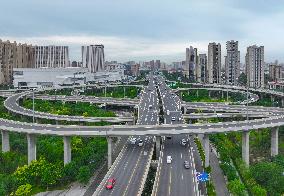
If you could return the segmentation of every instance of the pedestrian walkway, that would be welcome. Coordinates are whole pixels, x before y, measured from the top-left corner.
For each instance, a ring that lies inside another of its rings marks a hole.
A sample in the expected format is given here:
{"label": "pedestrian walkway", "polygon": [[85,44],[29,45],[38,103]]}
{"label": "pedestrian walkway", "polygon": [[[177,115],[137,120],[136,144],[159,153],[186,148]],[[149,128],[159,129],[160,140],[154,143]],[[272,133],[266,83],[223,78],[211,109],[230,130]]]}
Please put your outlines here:
{"label": "pedestrian walkway", "polygon": [[212,180],[215,187],[216,193],[217,196],[230,196],[229,191],[228,191],[226,183],[223,172],[220,167],[218,157],[217,159],[217,154],[216,149],[212,148],[212,146],[211,145],[210,157],[211,175]]}

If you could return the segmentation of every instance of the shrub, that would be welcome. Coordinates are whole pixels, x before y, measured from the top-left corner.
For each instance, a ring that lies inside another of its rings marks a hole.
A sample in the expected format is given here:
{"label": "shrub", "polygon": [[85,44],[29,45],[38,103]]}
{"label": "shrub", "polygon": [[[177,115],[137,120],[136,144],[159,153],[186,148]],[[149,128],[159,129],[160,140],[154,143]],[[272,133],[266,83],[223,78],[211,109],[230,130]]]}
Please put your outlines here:
{"label": "shrub", "polygon": [[245,186],[239,179],[235,179],[235,180],[229,182],[228,184],[228,188],[230,192],[232,195],[241,196],[245,195]]}

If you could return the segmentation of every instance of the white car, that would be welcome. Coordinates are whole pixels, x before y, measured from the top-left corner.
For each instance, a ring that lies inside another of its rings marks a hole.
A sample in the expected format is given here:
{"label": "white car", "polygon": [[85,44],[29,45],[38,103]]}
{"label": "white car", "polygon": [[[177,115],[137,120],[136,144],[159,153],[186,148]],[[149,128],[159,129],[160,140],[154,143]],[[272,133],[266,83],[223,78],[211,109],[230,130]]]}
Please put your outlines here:
{"label": "white car", "polygon": [[138,142],[138,146],[141,146],[139,147],[143,146],[143,140],[140,139]]}
{"label": "white car", "polygon": [[180,142],[180,143],[182,146],[186,146],[187,141],[185,140],[187,139],[182,139]]}
{"label": "white car", "polygon": [[131,144],[135,145],[136,144],[136,140],[138,139],[134,138],[131,138],[130,141]]}
{"label": "white car", "polygon": [[172,117],[171,120],[174,121],[177,119],[174,117]]}
{"label": "white car", "polygon": [[172,157],[171,156],[167,156],[167,162],[169,165],[172,161]]}

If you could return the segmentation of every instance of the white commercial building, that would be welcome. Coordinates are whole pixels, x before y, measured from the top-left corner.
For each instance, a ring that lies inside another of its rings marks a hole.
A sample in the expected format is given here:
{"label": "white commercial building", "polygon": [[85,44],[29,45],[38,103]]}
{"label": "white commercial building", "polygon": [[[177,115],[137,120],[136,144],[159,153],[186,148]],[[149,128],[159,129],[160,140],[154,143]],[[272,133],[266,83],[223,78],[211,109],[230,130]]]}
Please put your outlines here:
{"label": "white commercial building", "polygon": [[15,68],[13,71],[13,84],[15,88],[26,88],[49,87],[54,87],[70,85],[81,85],[92,79],[92,75],[88,72],[88,69],[84,68]]}
{"label": "white commercial building", "polygon": [[247,82],[248,80],[249,87],[256,88],[264,88],[264,46],[261,46],[259,47],[255,45],[247,47],[247,51],[245,59],[246,59],[246,66]]}
{"label": "white commercial building", "polygon": [[34,61],[35,59],[34,66],[36,68],[64,68],[69,66],[69,53],[68,46],[34,46]]}
{"label": "white commercial building", "polygon": [[118,82],[126,79],[126,76],[124,75],[124,71],[105,71],[103,72],[98,72],[94,73],[94,81],[97,83],[103,83]]}
{"label": "white commercial building", "polygon": [[76,67],[69,67],[67,68],[36,68],[38,69],[32,68],[15,68],[13,72],[13,84],[15,88],[27,88],[50,87],[56,87],[63,86],[80,85],[94,83],[109,83],[116,82],[114,83],[120,82],[126,79],[126,77],[124,74],[124,70],[117,70],[100,72],[92,73],[86,68]]}
{"label": "white commercial building", "polygon": [[231,85],[236,85],[238,84],[238,80],[240,73],[240,52],[238,49],[238,41],[230,40],[232,41],[227,41],[226,46],[227,51],[227,55],[225,57],[225,70],[226,84]]}
{"label": "white commercial building", "polygon": [[219,42],[218,44],[214,43],[209,43],[208,48],[208,58],[206,82],[211,84],[214,83],[220,83],[221,81],[221,45]]}
{"label": "white commercial building", "polygon": [[88,46],[82,46],[82,66],[88,68],[91,73],[100,72],[100,71],[104,71],[105,56],[104,55],[104,46],[102,45],[92,45]]}

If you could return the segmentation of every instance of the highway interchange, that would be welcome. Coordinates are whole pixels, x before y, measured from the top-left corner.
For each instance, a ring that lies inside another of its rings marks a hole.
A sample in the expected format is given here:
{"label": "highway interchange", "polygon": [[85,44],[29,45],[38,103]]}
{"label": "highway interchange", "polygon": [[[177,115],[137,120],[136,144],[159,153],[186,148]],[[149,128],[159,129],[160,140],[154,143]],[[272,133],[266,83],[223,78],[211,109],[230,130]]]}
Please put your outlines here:
{"label": "highway interchange", "polygon": [[[153,195],[204,195],[204,187],[197,183],[196,178],[196,171],[202,171],[202,164],[195,144],[192,135],[199,134],[215,133],[246,130],[280,126],[284,124],[284,112],[282,108],[270,107],[249,106],[248,109],[242,105],[229,105],[221,103],[188,103],[182,102],[172,89],[169,88],[162,77],[158,77],[154,79],[153,75],[149,75],[149,85],[144,87],[139,100],[105,98],[64,96],[53,96],[37,95],[37,98],[44,99],[67,101],[78,101],[94,103],[104,103],[118,105],[127,105],[133,107],[138,105],[138,117],[136,125],[91,126],[55,125],[26,123],[2,119],[0,119],[0,129],[25,133],[58,135],[67,136],[77,135],[86,136],[101,136],[114,137],[126,135],[130,136],[128,140],[94,195],[140,195],[143,189],[155,145],[155,141],[160,137],[161,142],[158,167],[153,190]],[[5,102],[5,107],[11,111],[20,114],[29,116],[36,115],[42,115],[42,118],[47,118],[61,120],[65,120],[69,118],[73,121],[80,120],[82,117],[57,116],[50,114],[35,112],[25,109],[16,103],[23,97],[32,95],[30,91],[22,93],[14,94],[5,92],[2,96],[11,95]],[[261,118],[247,121],[198,124],[185,124],[185,118],[199,118],[197,114],[191,112],[195,110],[204,110],[212,113],[203,116],[214,117],[230,117],[234,115],[242,115],[243,117],[247,114],[251,117]],[[117,178],[117,183],[113,190],[106,190],[105,187],[106,180],[111,177]],[[130,142],[133,137],[144,140],[144,145],[139,146]],[[187,159],[190,163],[190,169],[185,170],[183,163]],[[167,156],[172,156],[172,164],[167,164],[166,161]],[[182,108],[187,108],[188,111],[193,110],[188,114],[182,114]],[[181,139],[186,139],[187,143],[184,147],[180,143]],[[117,122],[127,122],[127,120],[122,118],[116,118]],[[94,118],[93,120],[103,120],[108,121],[113,119],[98,119]],[[159,103],[161,103],[162,109],[162,115],[160,115],[160,107]],[[283,94],[277,92],[277,96],[283,96]],[[161,125],[159,117],[164,119]]]}

